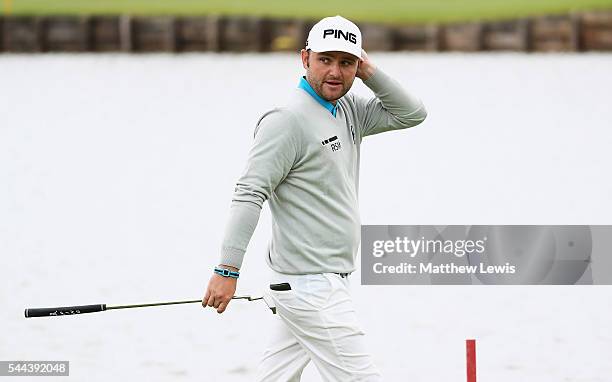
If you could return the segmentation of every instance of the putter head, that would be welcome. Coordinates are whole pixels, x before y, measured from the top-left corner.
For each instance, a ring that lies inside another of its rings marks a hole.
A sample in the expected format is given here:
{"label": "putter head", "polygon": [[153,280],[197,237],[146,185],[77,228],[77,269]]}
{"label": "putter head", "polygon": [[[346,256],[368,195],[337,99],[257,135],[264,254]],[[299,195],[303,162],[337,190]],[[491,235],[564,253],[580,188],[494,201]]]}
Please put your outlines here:
{"label": "putter head", "polygon": [[248,301],[252,301],[259,300],[263,299],[274,315],[275,313],[276,315],[276,307],[274,302],[270,296],[266,295],[256,297],[250,296],[241,296],[237,295],[232,298],[233,299],[245,299]]}
{"label": "putter head", "polygon": [[269,307],[273,314],[276,314],[276,307],[273,299],[268,294],[264,294],[263,297],[263,299],[267,306]]}

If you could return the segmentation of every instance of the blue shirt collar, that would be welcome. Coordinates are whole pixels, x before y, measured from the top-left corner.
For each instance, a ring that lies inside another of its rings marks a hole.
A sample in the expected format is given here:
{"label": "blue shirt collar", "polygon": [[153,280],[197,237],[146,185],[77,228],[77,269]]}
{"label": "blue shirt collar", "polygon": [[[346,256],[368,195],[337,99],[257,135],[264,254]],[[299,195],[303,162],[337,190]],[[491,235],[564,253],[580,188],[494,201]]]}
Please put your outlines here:
{"label": "blue shirt collar", "polygon": [[304,90],[308,93],[319,103],[328,110],[329,110],[335,118],[338,106],[338,101],[335,105],[319,96],[314,90],[305,78],[306,77],[301,77],[298,87]]}

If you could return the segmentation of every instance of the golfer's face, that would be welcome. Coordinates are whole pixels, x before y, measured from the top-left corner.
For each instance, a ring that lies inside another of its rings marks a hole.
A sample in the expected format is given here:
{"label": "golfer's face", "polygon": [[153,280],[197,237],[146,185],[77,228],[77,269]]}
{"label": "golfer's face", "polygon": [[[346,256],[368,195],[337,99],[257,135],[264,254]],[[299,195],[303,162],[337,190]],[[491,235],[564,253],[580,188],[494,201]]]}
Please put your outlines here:
{"label": "golfer's face", "polygon": [[349,53],[332,51],[319,53],[310,51],[307,58],[305,65],[307,72],[307,79],[315,91],[324,99],[331,102],[340,98],[349,91],[355,78],[358,66],[358,59]]}

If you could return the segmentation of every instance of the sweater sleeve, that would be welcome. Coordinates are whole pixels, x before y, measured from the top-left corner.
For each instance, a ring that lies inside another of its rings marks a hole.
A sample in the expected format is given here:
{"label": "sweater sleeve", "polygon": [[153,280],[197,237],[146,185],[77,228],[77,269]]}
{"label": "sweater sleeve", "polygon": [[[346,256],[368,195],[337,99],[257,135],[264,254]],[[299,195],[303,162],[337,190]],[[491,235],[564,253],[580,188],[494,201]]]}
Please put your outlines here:
{"label": "sweater sleeve", "polygon": [[420,100],[407,92],[400,84],[385,73],[378,67],[373,75],[363,82],[370,88],[376,97],[370,99],[366,99],[355,95],[355,101],[358,106],[358,111],[361,121],[360,125],[362,137],[376,134],[392,130],[403,129],[415,126],[424,121],[427,115],[426,109]]}
{"label": "sweater sleeve", "polygon": [[227,265],[240,268],[249,242],[257,225],[263,203],[268,200],[278,185],[282,182],[298,159],[300,148],[299,131],[290,113],[282,109],[275,109],[263,115],[256,126],[254,141],[250,150],[246,167],[235,188],[230,209],[229,218],[226,224],[222,243],[220,264]]}

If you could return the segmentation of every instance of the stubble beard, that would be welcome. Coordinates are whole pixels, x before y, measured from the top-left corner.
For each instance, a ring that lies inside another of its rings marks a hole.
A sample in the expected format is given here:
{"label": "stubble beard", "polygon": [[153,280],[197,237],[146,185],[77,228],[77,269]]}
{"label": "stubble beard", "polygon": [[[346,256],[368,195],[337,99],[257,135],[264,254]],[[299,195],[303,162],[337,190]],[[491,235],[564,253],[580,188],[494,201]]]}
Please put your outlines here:
{"label": "stubble beard", "polygon": [[333,102],[344,96],[350,89],[352,84],[348,84],[342,80],[336,80],[342,82],[342,88],[339,93],[335,92],[331,93],[324,87],[326,87],[324,79],[318,78],[313,78],[312,74],[308,72],[306,78],[316,92],[318,94],[324,99],[329,102]]}

